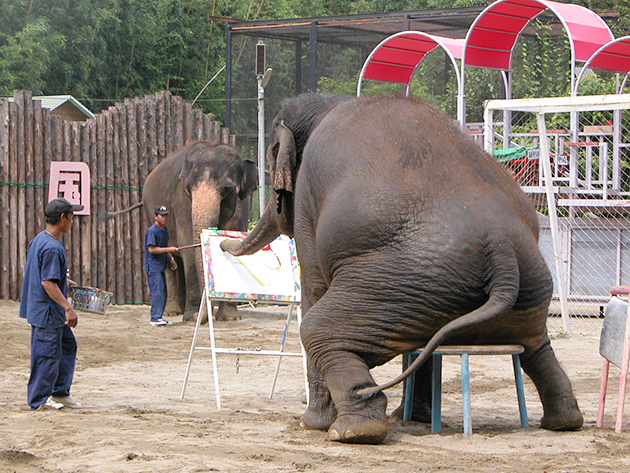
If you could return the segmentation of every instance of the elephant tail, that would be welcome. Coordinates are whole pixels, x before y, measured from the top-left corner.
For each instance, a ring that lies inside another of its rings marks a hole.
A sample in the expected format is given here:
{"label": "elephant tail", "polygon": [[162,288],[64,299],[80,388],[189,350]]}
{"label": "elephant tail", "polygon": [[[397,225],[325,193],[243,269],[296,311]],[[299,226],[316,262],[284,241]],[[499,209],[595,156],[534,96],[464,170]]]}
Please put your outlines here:
{"label": "elephant tail", "polygon": [[136,209],[143,206],[143,202],[139,202],[128,208],[120,211],[114,212],[103,211],[99,216],[99,220],[108,220],[122,214],[127,213]]}
{"label": "elephant tail", "polygon": [[503,244],[490,254],[490,268],[493,273],[489,285],[489,298],[482,306],[449,322],[436,332],[423,349],[421,353],[407,369],[399,376],[381,385],[359,389],[356,395],[369,396],[400,383],[417,370],[447,338],[465,329],[490,322],[502,316],[511,310],[518,297],[520,280],[518,263],[514,249]]}

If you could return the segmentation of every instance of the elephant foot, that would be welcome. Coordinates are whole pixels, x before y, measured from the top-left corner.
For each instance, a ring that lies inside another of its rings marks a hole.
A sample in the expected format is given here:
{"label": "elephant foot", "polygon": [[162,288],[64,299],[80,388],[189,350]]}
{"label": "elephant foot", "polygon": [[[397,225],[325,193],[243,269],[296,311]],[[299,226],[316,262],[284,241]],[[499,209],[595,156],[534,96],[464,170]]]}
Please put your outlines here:
{"label": "elephant foot", "polygon": [[218,321],[237,320],[241,320],[241,316],[239,312],[235,303],[227,303],[221,302],[215,315],[215,319]]}
{"label": "elephant foot", "polygon": [[547,430],[556,431],[568,431],[579,430],[583,424],[583,417],[580,411],[575,398],[564,398],[557,403],[552,410],[544,406],[544,414],[541,420],[541,427]]}
{"label": "elephant foot", "polygon": [[335,421],[330,427],[328,431],[328,440],[346,443],[375,444],[383,442],[387,436],[388,432],[388,422],[385,412],[387,401],[386,397],[381,391],[366,401],[346,407],[341,408]]}
{"label": "elephant foot", "polygon": [[197,313],[193,312],[185,312],[182,317],[183,321],[188,322],[197,320],[196,319]]}
{"label": "elephant foot", "polygon": [[168,308],[164,310],[163,316],[171,317],[175,317],[181,315],[183,315],[182,314],[181,310],[168,310]]}
{"label": "elephant foot", "polygon": [[333,405],[326,409],[316,409],[309,406],[306,411],[300,419],[300,425],[305,428],[311,430],[327,431],[331,426],[335,420],[337,412]]}
{"label": "elephant foot", "polygon": [[[411,420],[415,422],[430,423],[431,421],[431,404],[424,402],[414,401],[412,412]],[[394,423],[398,422],[403,421],[404,415],[404,401],[390,414],[389,421],[390,423]]]}

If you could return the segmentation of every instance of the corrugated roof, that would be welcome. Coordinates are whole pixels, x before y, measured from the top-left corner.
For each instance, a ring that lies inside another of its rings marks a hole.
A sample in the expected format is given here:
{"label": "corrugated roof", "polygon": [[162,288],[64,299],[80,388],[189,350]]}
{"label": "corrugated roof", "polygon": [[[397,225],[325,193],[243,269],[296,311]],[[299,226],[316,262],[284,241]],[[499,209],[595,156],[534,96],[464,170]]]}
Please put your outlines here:
{"label": "corrugated roof", "polygon": [[[49,96],[32,96],[33,100],[40,100],[43,108],[47,108],[53,111],[65,105],[67,106],[71,105],[87,118],[95,118],[94,114],[71,95],[53,95]],[[9,97],[9,101],[13,101],[14,97]]]}
{"label": "corrugated roof", "polygon": [[54,110],[67,102],[69,102],[73,105],[89,118],[95,118],[94,114],[71,95],[55,95],[51,96],[33,96],[33,100],[41,100],[42,104],[42,107]]}

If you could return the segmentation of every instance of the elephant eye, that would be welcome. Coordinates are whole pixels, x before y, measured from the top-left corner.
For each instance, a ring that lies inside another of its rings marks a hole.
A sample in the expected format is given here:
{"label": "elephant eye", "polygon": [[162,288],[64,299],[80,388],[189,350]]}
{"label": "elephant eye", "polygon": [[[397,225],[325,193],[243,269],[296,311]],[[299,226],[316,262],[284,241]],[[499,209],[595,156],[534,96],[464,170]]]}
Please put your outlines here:
{"label": "elephant eye", "polygon": [[235,189],[231,186],[227,186],[222,189],[221,194],[223,198],[228,198],[234,195],[235,193]]}

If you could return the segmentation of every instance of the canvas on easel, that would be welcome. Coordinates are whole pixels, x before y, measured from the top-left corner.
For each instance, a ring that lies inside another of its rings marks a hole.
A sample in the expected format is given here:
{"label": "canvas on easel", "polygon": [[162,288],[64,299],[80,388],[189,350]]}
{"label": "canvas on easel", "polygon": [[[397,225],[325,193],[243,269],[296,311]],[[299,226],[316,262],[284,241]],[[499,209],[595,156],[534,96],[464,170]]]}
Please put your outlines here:
{"label": "canvas on easel", "polygon": [[209,299],[218,300],[243,300],[273,302],[300,303],[300,288],[299,267],[293,240],[286,236],[282,235],[253,255],[240,256],[236,257],[221,250],[220,243],[227,238],[244,239],[248,233],[242,232],[208,229],[202,231],[202,246],[206,284]]}
{"label": "canvas on easel", "polygon": [[[300,291],[300,270],[293,240],[282,235],[253,255],[236,257],[220,249],[220,243],[227,238],[244,239],[248,233],[213,229],[204,229],[201,234],[201,249],[203,258],[204,288],[181,395],[183,399],[193,356],[195,350],[210,350],[212,355],[212,363],[217,409],[221,409],[219,384],[216,357],[217,353],[245,355],[243,354],[279,356],[269,397],[272,398],[282,358],[286,356],[302,356],[306,390],[308,399],[308,383],[306,373],[306,358],[303,346],[300,353],[283,352],[290,320],[295,306],[298,325],[301,324]],[[247,350],[232,348],[216,348],[212,307],[212,301],[250,301],[288,304],[290,309],[287,317],[279,350]],[[196,346],[197,338],[202,315],[206,310],[208,317],[209,334],[211,344],[210,348]]]}

